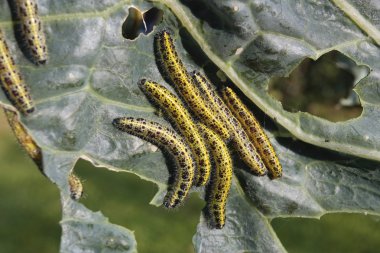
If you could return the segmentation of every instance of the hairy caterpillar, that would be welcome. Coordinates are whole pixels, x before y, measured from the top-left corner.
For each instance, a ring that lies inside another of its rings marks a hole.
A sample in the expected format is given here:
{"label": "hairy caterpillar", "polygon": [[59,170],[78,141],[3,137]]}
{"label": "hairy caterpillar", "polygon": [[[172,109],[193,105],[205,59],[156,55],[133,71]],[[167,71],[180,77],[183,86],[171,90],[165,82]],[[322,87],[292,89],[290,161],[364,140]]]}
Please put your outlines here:
{"label": "hairy caterpillar", "polygon": [[28,134],[26,130],[20,122],[17,113],[14,112],[10,110],[4,108],[4,111],[10,126],[16,137],[18,141],[28,154],[33,160],[36,164],[42,173],[43,173],[42,168],[42,154],[41,150],[30,135]]}
{"label": "hairy caterpillar", "polygon": [[211,169],[210,157],[204,141],[197,128],[190,114],[181,101],[165,87],[155,82],[144,79],[140,81],[139,86],[147,96],[149,98],[156,104],[165,111],[177,130],[184,136],[191,150],[196,163],[197,171],[194,182],[196,186],[201,186],[207,184]]}
{"label": "hairy caterpillar", "polygon": [[264,176],[267,172],[266,168],[261,158],[253,145],[250,140],[247,134],[239,122],[232,114],[230,110],[212,87],[208,79],[198,72],[193,71],[192,76],[201,93],[204,100],[208,102],[213,111],[215,115],[219,115],[220,119],[230,132],[232,136],[232,142],[239,156],[254,173],[260,176]]}
{"label": "hairy caterpillar", "polygon": [[77,201],[82,197],[83,193],[83,186],[81,181],[80,178],[73,173],[71,173],[68,178],[68,182],[69,186],[71,200],[72,199],[76,201]]}
{"label": "hairy caterpillar", "polygon": [[225,210],[227,199],[231,185],[233,170],[232,160],[227,147],[223,140],[214,132],[199,122],[198,127],[200,131],[205,138],[212,153],[215,164],[215,168],[212,172],[210,182],[207,188],[207,205],[206,209],[211,220],[211,225],[219,229],[223,228],[226,220],[225,214]]}
{"label": "hairy caterpillar", "polygon": [[224,89],[223,94],[225,101],[232,112],[240,122],[250,138],[259,152],[266,166],[269,171],[271,178],[277,178],[282,176],[282,167],[271,143],[257,120],[249,110],[238,97],[229,87]]}
{"label": "hairy caterpillar", "polygon": [[22,34],[26,41],[26,45],[29,53],[32,58],[33,62],[38,65],[41,64],[45,64],[47,60],[47,50],[45,34],[44,34],[41,21],[38,12],[38,8],[37,4],[35,0],[16,0],[14,8],[16,16],[20,23],[20,27]]}
{"label": "hairy caterpillar", "polygon": [[0,28],[0,83],[3,90],[7,97],[14,106],[21,112],[26,115],[32,113],[34,110],[34,104],[30,95],[29,89],[25,84],[15,63],[11,56],[7,44]]}
{"label": "hairy caterpillar", "polygon": [[113,120],[113,125],[120,130],[136,136],[152,143],[163,149],[173,156],[177,169],[175,175],[174,182],[169,187],[168,193],[166,195],[164,201],[164,206],[168,208],[173,208],[180,204],[187,195],[193,183],[195,166],[190,150],[182,137],[172,130],[156,122],[148,121],[141,118],[123,117],[125,118],[117,118]]}
{"label": "hairy caterpillar", "polygon": [[156,34],[154,41],[154,45],[157,63],[162,73],[174,84],[177,91],[197,117],[201,119],[208,126],[217,132],[223,139],[227,140],[230,136],[229,132],[224,125],[220,123],[217,117],[215,116],[207,105],[201,98],[200,91],[195,87],[194,82],[188,73],[183,64],[176,51],[174,43],[168,31],[164,30]]}

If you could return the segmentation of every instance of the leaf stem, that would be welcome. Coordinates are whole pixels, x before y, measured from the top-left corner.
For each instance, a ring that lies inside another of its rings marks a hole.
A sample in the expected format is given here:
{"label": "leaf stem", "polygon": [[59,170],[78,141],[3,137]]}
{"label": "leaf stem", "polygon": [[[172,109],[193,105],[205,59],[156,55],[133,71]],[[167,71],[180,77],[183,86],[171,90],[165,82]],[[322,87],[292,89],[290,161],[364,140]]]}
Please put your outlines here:
{"label": "leaf stem", "polygon": [[370,37],[379,45],[380,45],[380,31],[370,22],[353,6],[347,1],[345,0],[332,0],[338,8],[340,8],[352,21],[356,23],[358,27],[366,33]]}

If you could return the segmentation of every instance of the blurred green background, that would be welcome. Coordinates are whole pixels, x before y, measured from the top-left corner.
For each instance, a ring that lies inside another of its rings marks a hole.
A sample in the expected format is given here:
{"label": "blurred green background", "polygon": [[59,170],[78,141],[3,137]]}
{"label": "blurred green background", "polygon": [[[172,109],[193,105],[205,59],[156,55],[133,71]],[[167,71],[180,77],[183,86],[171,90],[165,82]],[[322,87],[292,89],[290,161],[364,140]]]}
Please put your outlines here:
{"label": "blurred green background", "polygon": [[[101,210],[113,222],[134,230],[137,238],[139,252],[147,253],[162,252],[193,252],[191,240],[196,230],[196,225],[202,208],[204,204],[195,194],[177,211],[169,211],[148,205],[156,190],[156,185],[141,180],[132,174],[111,172],[101,168],[96,168],[83,161],[76,166],[76,173],[85,181],[84,185],[87,196],[80,201],[93,210]],[[1,162],[0,177],[0,252],[38,252],[42,253],[58,252],[60,236],[60,207],[58,190],[46,178],[41,175],[34,164],[20,147],[13,136],[2,111],[0,117],[0,158]],[[378,252],[380,248],[380,218],[368,215],[350,214],[329,214],[319,220],[294,218],[290,219],[275,219],[272,223],[276,232],[286,248],[291,252],[369,252]]]}

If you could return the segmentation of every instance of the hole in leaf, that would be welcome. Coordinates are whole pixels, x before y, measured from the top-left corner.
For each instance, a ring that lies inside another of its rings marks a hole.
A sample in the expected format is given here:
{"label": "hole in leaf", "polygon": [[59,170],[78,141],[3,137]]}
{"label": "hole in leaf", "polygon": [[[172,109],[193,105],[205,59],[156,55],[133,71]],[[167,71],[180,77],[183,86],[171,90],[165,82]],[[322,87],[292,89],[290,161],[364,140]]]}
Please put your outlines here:
{"label": "hole in leaf", "polygon": [[[110,222],[116,224],[123,226],[134,231],[136,238],[139,252],[152,252],[152,247],[158,252],[182,252],[184,248],[192,248],[192,243],[191,239],[196,229],[204,202],[195,194],[191,194],[182,207],[174,212],[161,207],[156,207],[149,204],[157,190],[157,186],[153,183],[146,181],[131,173],[118,173],[102,168],[95,167],[87,161],[81,160],[75,165],[75,172],[84,182],[83,184],[86,197],[79,200],[88,208],[95,211],[100,210],[106,216],[110,218]],[[172,239],[177,237],[177,241]]]}
{"label": "hole in leaf", "polygon": [[163,11],[155,7],[150,9],[146,12],[142,12],[134,7],[130,7],[128,15],[122,26],[122,36],[127,39],[134,40],[142,33],[146,35],[153,31],[154,26],[158,24],[162,21]]}
{"label": "hole in leaf", "polygon": [[340,252],[376,252],[373,250],[380,247],[380,242],[378,239],[380,235],[380,221],[378,217],[370,215],[356,214],[341,214],[329,214],[325,215],[319,220],[315,219],[295,218],[276,218],[271,223],[276,233],[286,249],[290,252],[305,252],[312,253],[323,252],[327,253]]}
{"label": "hole in leaf", "polygon": [[338,51],[333,51],[324,55],[317,60],[306,59],[292,72],[288,78],[276,78],[271,81],[269,85],[269,94],[281,102],[285,110],[292,112],[303,111],[334,122],[343,121],[357,117],[361,114],[363,109],[358,96],[352,89],[361,79],[369,74],[369,69],[365,66],[359,66],[352,60]]}

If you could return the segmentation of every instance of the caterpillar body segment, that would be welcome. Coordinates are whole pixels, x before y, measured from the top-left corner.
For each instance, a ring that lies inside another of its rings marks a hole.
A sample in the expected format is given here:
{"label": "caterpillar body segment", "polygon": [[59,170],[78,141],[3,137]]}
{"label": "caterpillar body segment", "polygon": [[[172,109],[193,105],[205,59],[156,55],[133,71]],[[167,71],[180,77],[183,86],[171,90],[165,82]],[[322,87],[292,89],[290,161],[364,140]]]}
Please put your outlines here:
{"label": "caterpillar body segment", "polygon": [[169,32],[164,30],[156,34],[154,41],[154,45],[157,63],[161,71],[174,85],[176,90],[196,116],[200,119],[208,126],[217,132],[223,139],[227,140],[230,138],[230,134],[226,127],[223,125],[201,98],[200,92],[195,85],[193,80],[187,71],[177,53],[175,47],[173,40]]}
{"label": "caterpillar body segment", "polygon": [[224,89],[223,94],[226,103],[232,112],[236,117],[242,125],[244,129],[260,154],[269,172],[272,179],[278,178],[282,176],[282,167],[274,149],[267,136],[258,121],[233,91],[233,90],[228,87]]}
{"label": "caterpillar body segment", "polygon": [[233,172],[233,167],[232,160],[227,147],[223,140],[213,131],[202,124],[198,122],[198,128],[206,140],[212,154],[215,165],[211,175],[211,179],[207,189],[207,205],[206,209],[209,217],[211,220],[211,225],[216,228],[219,229],[223,228],[225,223],[226,217],[225,211],[228,195],[230,190]]}
{"label": "caterpillar body segment", "polygon": [[174,126],[181,134],[185,139],[191,150],[196,163],[197,168],[194,183],[197,186],[201,186],[206,184],[209,178],[211,170],[211,166],[210,157],[203,138],[199,133],[197,128],[190,114],[181,101],[171,92],[165,87],[155,82],[144,79],[140,81],[139,86],[147,96],[149,98],[158,106],[165,111]]}
{"label": "caterpillar body segment", "polygon": [[122,118],[117,118],[113,120],[113,125],[120,130],[141,138],[156,145],[167,152],[172,156],[176,166],[176,170],[173,183],[170,185],[164,200],[164,206],[168,208],[173,208],[179,205],[186,197],[193,183],[194,178],[195,164],[191,152],[184,139],[174,131],[156,122],[148,121],[141,118],[124,117]]}
{"label": "caterpillar body segment", "polygon": [[10,54],[10,53],[4,36],[0,28],[0,83],[3,90],[5,94],[9,100],[16,109],[26,115],[31,114],[34,110],[34,103],[31,97],[30,92],[28,88],[24,82],[22,78],[19,70],[13,59]]}

